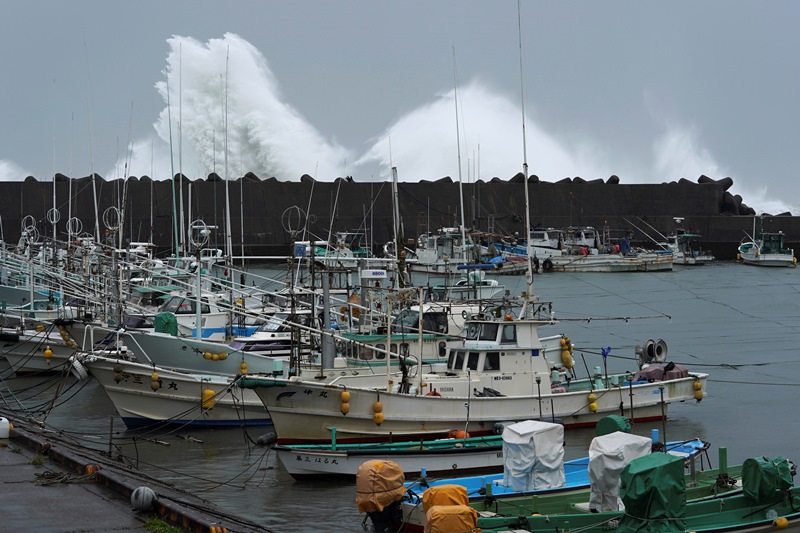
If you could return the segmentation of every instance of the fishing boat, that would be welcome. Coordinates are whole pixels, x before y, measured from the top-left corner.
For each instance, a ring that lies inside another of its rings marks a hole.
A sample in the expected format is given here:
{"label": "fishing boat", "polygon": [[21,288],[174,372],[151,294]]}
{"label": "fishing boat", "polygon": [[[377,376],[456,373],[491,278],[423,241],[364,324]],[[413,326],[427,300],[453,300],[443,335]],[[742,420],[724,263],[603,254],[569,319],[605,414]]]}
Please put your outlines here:
{"label": "fishing boat", "polygon": [[[112,349],[107,351],[78,352],[73,357],[74,372],[84,379],[82,372],[88,372],[101,385],[127,427],[138,428],[162,424],[186,425],[207,427],[226,426],[258,426],[270,424],[270,418],[263,405],[252,392],[238,388],[235,384],[235,377],[230,375],[181,371],[135,361],[121,350]],[[240,367],[246,372],[247,366]]]}
{"label": "fishing boat", "polygon": [[464,265],[478,263],[480,259],[480,250],[473,241],[469,231],[462,227],[443,227],[437,232],[430,232],[420,235],[417,240],[416,253],[416,261],[410,262],[408,267],[410,271],[431,274],[445,275],[456,273],[458,265]]}
{"label": "fishing boat", "polygon": [[59,372],[64,371],[67,360],[74,352],[78,346],[61,325],[50,324],[48,325],[40,324],[32,328],[11,330],[0,333],[0,356],[5,357],[9,365],[17,375]]}
{"label": "fishing boat", "polygon": [[689,371],[686,367],[672,363],[651,365],[637,373],[607,374],[599,364],[590,376],[579,378],[575,373],[569,339],[561,338],[559,350],[547,350],[539,338],[538,327],[554,323],[529,317],[524,306],[517,317],[502,309],[466,320],[465,337],[459,347],[448,349],[448,363],[434,366],[430,373],[415,367],[404,372],[354,373],[335,370],[319,372],[319,378],[250,375],[242,381],[242,386],[254,389],[272,415],[279,443],[330,442],[332,427],[337,429],[337,439],[343,442],[377,441],[392,438],[418,439],[445,436],[454,428],[462,429],[475,436],[490,434],[497,423],[537,419],[546,420],[561,419],[566,427],[592,427],[607,414],[620,414],[621,408],[634,422],[666,419],[669,403],[703,399],[708,374]]}
{"label": "fishing boat", "polygon": [[667,236],[666,247],[672,251],[674,256],[673,260],[673,264],[677,265],[692,266],[700,266],[705,264],[714,260],[714,256],[709,252],[703,250],[700,244],[700,240],[702,236],[696,233],[688,232],[681,229]]}
{"label": "fishing boat", "polygon": [[673,270],[673,252],[669,250],[634,250],[626,236],[618,238],[616,243],[612,243],[607,230],[601,231],[591,226],[573,226],[563,230],[563,253],[546,258],[542,263],[542,270],[546,272],[648,272]]}
{"label": "fishing boat", "polygon": [[737,259],[744,264],[759,266],[774,267],[796,267],[797,261],[793,249],[786,247],[784,240],[785,237],[782,231],[776,232],[770,232],[762,231],[759,238],[746,241],[741,243],[738,248]]}
{"label": "fishing boat", "polygon": [[504,427],[504,472],[499,474],[441,479],[424,478],[404,483],[407,491],[402,500],[404,531],[424,531],[427,509],[438,496],[434,491],[445,491],[457,486],[466,497],[466,504],[483,514],[510,515],[521,512],[546,514],[562,509],[566,503],[598,511],[610,502],[616,507],[619,491],[618,480],[622,468],[636,458],[651,453],[666,453],[684,458],[687,466],[686,483],[690,488],[690,500],[732,493],[737,487],[735,476],[741,471],[741,467],[727,467],[727,450],[720,448],[720,468],[697,470],[697,463],[705,464],[709,444],[699,439],[659,443],[657,430],[651,438],[630,434],[624,431],[615,431],[596,437],[589,448],[589,456],[563,462],[563,428],[545,422],[529,421]]}
{"label": "fishing boat", "polygon": [[742,492],[723,497],[692,500],[685,481],[683,459],[669,454],[649,454],[632,461],[622,470],[620,484],[620,499],[624,509],[610,511],[592,512],[564,500],[560,509],[554,509],[544,514],[526,515],[518,512],[511,516],[478,516],[476,510],[468,507],[463,514],[473,516],[476,526],[485,532],[515,531],[537,533],[569,530],[596,533],[612,529],[620,531],[689,531],[709,533],[748,533],[781,530],[800,530],[800,507],[797,503],[800,487],[793,486],[794,465],[784,457],[772,458],[763,457],[746,459],[742,466]]}
{"label": "fishing boat", "polygon": [[359,467],[364,461],[386,459],[398,463],[406,475],[425,475],[442,476],[470,473],[495,472],[502,468],[503,460],[502,453],[503,445],[502,436],[466,437],[454,430],[452,438],[412,441],[340,444],[333,442],[326,444],[277,445],[272,448],[288,472],[294,479],[314,479],[321,476],[355,477]]}

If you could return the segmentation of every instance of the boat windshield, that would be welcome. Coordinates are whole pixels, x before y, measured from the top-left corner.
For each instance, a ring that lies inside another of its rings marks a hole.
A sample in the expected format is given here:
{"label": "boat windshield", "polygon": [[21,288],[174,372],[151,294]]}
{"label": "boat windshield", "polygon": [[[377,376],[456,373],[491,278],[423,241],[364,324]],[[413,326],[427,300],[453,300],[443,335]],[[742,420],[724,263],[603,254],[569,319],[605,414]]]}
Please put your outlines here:
{"label": "boat windshield", "polygon": [[417,310],[408,309],[404,309],[396,316],[392,324],[392,332],[403,333],[416,332],[418,327],[419,313]]}
{"label": "boat windshield", "polygon": [[[164,303],[159,310],[159,312],[169,312],[175,314],[187,314],[196,313],[196,301],[191,298],[187,298],[180,296],[173,296]],[[207,302],[201,302],[201,313],[210,313],[210,307]]]}

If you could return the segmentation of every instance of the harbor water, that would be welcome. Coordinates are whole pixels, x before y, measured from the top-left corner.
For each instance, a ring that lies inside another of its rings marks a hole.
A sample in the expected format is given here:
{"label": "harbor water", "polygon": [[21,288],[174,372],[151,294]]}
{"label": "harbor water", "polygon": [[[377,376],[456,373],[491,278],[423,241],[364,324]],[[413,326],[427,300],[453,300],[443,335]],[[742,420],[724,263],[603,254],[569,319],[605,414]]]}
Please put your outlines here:
{"label": "harbor water", "polygon": [[[800,384],[800,272],[793,268],[762,268],[718,261],[701,267],[676,267],[673,272],[601,274],[548,273],[534,276],[533,291],[542,302],[550,302],[558,323],[541,329],[542,334],[564,333],[573,340],[576,372],[583,376],[604,364],[601,349],[612,347],[606,363],[609,372],[638,369],[634,348],[650,339],[663,339],[668,345],[667,360],[710,375],[704,401],[670,404],[667,423],[634,424],[633,432],[649,436],[657,428],[668,441],[697,437],[711,442],[710,456],[715,467],[718,447],[727,447],[730,464],[755,456],[782,456],[800,462],[800,426],[796,403]],[[213,502],[231,513],[263,524],[265,531],[288,532],[323,531],[362,531],[362,516],[355,507],[355,482],[321,480],[296,482],[288,475],[268,446],[256,445],[256,440],[272,428],[224,429],[164,428],[146,431],[127,431],[99,385],[92,380],[10,376],[6,362],[0,362],[1,409],[15,417],[35,416],[64,437],[90,447],[110,451],[115,458],[146,473]],[[585,456],[594,431],[586,429],[566,431],[566,459]],[[497,276],[512,295],[527,290],[524,276]],[[414,277],[415,284],[425,284],[427,280]]]}

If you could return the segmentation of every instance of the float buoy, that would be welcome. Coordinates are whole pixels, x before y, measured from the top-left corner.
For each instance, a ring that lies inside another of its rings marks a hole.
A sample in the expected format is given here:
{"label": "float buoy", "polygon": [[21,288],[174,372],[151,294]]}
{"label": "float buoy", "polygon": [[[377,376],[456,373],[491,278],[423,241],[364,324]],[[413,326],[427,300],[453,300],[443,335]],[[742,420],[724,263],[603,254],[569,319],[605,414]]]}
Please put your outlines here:
{"label": "float buoy", "polygon": [[158,499],[156,492],[152,489],[148,487],[138,487],[131,493],[131,504],[136,510],[144,512],[149,511],[153,508]]}
{"label": "float buoy", "polygon": [[216,395],[215,391],[211,389],[204,389],[202,392],[202,398],[201,407],[204,409],[213,409],[215,402],[214,398]]}

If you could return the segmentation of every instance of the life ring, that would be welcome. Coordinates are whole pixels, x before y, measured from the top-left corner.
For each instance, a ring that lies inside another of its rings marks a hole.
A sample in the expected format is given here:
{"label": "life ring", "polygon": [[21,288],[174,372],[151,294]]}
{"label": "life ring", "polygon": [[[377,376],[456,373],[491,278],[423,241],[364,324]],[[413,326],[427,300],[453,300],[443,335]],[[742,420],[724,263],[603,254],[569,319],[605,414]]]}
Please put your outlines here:
{"label": "life ring", "polygon": [[552,270],[553,266],[553,264],[550,258],[546,258],[548,259],[545,259],[542,265],[542,267],[543,271],[547,272]]}

